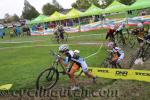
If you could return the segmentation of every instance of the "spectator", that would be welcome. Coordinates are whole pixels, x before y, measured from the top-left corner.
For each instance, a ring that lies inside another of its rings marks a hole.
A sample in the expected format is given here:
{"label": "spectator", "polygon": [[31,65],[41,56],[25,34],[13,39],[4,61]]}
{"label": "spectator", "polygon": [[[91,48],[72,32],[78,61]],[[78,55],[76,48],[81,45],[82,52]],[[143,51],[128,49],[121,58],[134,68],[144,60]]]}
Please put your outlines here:
{"label": "spectator", "polygon": [[20,26],[17,26],[16,28],[16,32],[17,36],[21,36],[21,31]]}
{"label": "spectator", "polygon": [[4,34],[4,29],[2,27],[0,30],[0,36],[3,40]]}

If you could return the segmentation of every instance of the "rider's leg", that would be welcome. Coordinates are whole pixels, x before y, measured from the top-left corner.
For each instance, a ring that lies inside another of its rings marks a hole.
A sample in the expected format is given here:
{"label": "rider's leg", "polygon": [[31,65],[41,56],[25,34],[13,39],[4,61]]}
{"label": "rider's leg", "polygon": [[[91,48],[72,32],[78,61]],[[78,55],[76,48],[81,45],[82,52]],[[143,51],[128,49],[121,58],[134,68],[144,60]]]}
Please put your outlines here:
{"label": "rider's leg", "polygon": [[88,70],[88,67],[85,61],[82,61],[81,63],[82,69],[85,75],[88,76],[88,77],[93,79],[93,82],[97,81],[96,80],[96,76],[92,75]]}
{"label": "rider's leg", "polygon": [[64,34],[62,33],[60,34],[61,42],[65,41],[64,40]]}
{"label": "rider's leg", "polygon": [[73,86],[77,86],[78,85],[75,79],[75,75],[73,74],[76,74],[74,73],[78,71],[80,67],[76,64],[73,64],[73,65],[69,73],[69,75],[71,82]]}
{"label": "rider's leg", "polygon": [[125,42],[125,38],[124,38],[122,30],[120,32],[120,37],[121,35],[123,45],[127,44]]}

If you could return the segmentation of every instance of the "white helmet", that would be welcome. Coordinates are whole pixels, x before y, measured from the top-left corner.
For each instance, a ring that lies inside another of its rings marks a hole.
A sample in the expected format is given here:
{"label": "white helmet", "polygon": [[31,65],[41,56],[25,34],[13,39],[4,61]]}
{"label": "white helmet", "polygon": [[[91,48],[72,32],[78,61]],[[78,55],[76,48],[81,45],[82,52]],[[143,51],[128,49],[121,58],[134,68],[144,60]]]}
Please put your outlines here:
{"label": "white helmet", "polygon": [[108,45],[108,47],[114,47],[115,43],[113,42],[109,42]]}
{"label": "white helmet", "polygon": [[137,27],[142,28],[143,28],[143,24],[142,23],[138,23],[137,26]]}
{"label": "white helmet", "polygon": [[59,51],[64,51],[69,49],[69,46],[66,44],[64,44],[59,47]]}

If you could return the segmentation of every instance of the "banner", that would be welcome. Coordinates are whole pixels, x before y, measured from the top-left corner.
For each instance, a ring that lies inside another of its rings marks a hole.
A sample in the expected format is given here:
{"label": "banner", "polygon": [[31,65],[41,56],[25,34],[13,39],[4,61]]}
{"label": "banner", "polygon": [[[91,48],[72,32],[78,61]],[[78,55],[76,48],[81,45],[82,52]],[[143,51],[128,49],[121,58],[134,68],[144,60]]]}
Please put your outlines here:
{"label": "banner", "polygon": [[[146,15],[148,16],[140,16],[132,18],[129,18],[125,19],[127,18],[121,19],[107,19],[103,21],[101,21],[90,23],[85,25],[81,25],[79,29],[79,25],[78,27],[64,27],[64,30],[68,33],[75,33],[80,31],[83,32],[89,31],[96,30],[103,28],[108,28],[116,26],[118,26],[122,23],[124,23],[128,22],[128,26],[135,26],[139,23],[143,22],[143,24],[148,25],[150,25],[150,15]],[[55,29],[46,29],[48,30],[36,31],[31,31],[31,35],[46,35],[53,34],[54,30]]]}
{"label": "banner", "polygon": [[144,70],[139,70],[125,69],[120,69],[106,68],[89,68],[90,73],[91,72],[98,77],[108,78],[115,79],[131,80],[136,80],[141,81],[150,82],[150,71]]}

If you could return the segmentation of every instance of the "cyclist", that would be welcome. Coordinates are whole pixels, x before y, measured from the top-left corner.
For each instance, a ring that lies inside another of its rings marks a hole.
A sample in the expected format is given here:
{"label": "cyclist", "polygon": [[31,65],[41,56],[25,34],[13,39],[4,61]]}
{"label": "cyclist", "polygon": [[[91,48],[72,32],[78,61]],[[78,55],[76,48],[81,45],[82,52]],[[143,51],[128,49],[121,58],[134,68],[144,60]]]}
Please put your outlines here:
{"label": "cyclist", "polygon": [[[142,40],[140,47],[141,48],[141,52],[137,59],[135,60],[135,64],[143,64],[144,63],[144,59],[142,58],[144,58],[145,50],[145,44],[150,44],[150,34],[146,35],[145,35],[143,39],[141,37],[141,42]],[[146,53],[148,53],[147,51]]]}
{"label": "cyclist", "polygon": [[138,23],[137,26],[137,39],[140,45],[140,47],[143,43],[144,36],[145,34],[144,29],[144,25],[142,23]]}
{"label": "cyclist", "polygon": [[56,27],[56,29],[54,31],[54,36],[56,39],[58,43],[59,41],[59,34],[58,27]]}
{"label": "cyclist", "polygon": [[106,40],[109,38],[110,41],[114,42],[115,40],[114,34],[116,31],[114,27],[110,27],[108,31],[106,36]]}
{"label": "cyclist", "polygon": [[123,31],[125,28],[125,23],[121,23],[121,25],[117,28],[116,32],[117,36],[119,34],[122,40],[123,45],[127,44],[125,43],[125,39],[123,35]]}
{"label": "cyclist", "polygon": [[58,27],[59,35],[62,40],[64,40],[64,33],[65,33],[64,29],[62,25],[61,25],[59,26]]}
{"label": "cyclist", "polygon": [[109,49],[110,48],[112,53],[113,53],[112,63],[116,69],[118,65],[119,68],[121,68],[121,67],[120,63],[124,60],[125,55],[123,50],[121,48],[117,47],[115,43],[113,42],[109,42],[108,45]]}
{"label": "cyclist", "polygon": [[[74,50],[69,50],[69,46],[65,44],[61,45],[59,48],[59,52],[65,55],[66,57],[64,60],[62,57],[61,63],[62,63],[67,66],[67,70],[68,68],[67,72],[69,75],[71,82],[73,85],[72,90],[76,90],[80,88],[77,86],[77,83],[75,79],[75,72],[77,72],[80,68],[81,67],[86,76],[91,77],[89,78],[93,78],[93,82],[97,81],[96,80],[96,76],[94,76],[90,73],[88,71],[88,67],[85,60],[83,59],[85,58],[80,57],[79,53],[81,52],[78,50],[72,51]],[[73,62],[70,67],[69,63],[72,62]]]}

